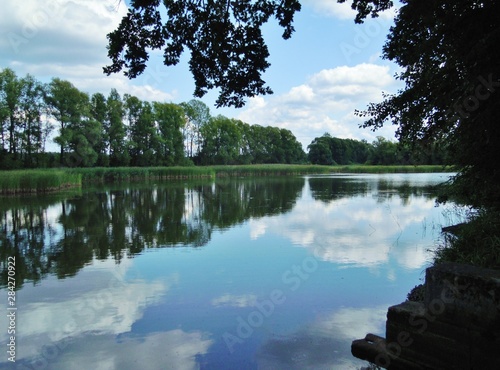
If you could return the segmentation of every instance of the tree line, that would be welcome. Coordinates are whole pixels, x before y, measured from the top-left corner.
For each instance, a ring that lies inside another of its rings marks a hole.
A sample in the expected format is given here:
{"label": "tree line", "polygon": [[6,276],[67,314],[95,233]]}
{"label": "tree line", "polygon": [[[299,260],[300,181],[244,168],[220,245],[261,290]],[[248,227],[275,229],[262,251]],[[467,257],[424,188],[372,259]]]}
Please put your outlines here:
{"label": "tree line", "polygon": [[[415,156],[412,150],[380,137],[373,143],[332,137],[328,134],[315,138],[308,147],[308,156],[290,130],[269,126],[253,125],[220,115],[212,117],[209,109],[203,102],[194,99],[180,104],[143,101],[127,93],[122,96],[113,88],[107,96],[98,92],[91,95],[81,91],[68,81],[53,77],[50,83],[44,84],[29,74],[21,78],[10,68],[0,69],[0,169],[57,167],[130,166],[153,166],[278,163],[288,164],[307,163],[328,165],[357,163],[380,164],[442,164],[445,158],[445,148],[434,147],[428,155]],[[47,140],[53,140],[59,147],[59,153],[46,152]]]}
{"label": "tree line", "polygon": [[[198,164],[302,163],[306,161],[306,156],[300,144],[290,130],[249,124],[219,115],[212,118],[209,108],[202,102],[194,99],[180,104],[143,101],[127,93],[122,96],[113,88],[107,97],[100,92],[90,95],[81,91],[68,81],[54,77],[47,85],[28,74],[20,79],[12,69],[6,68],[0,71],[0,169],[67,166],[73,167],[112,166],[164,166]],[[59,148],[59,153],[46,153],[47,141],[53,139]]]}
{"label": "tree line", "polygon": [[331,165],[364,164],[383,165],[395,165],[448,164],[449,159],[447,153],[448,151],[446,143],[433,143],[429,145],[416,147],[406,144],[394,142],[379,136],[371,144],[364,140],[344,139],[333,137],[326,132],[323,136],[315,138],[308,147],[308,159],[312,164]]}

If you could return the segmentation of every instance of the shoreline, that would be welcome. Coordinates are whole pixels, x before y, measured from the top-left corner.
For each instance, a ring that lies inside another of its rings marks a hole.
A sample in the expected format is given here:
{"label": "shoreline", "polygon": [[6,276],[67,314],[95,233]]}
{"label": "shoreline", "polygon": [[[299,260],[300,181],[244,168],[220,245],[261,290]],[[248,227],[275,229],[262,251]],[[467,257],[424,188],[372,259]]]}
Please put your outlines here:
{"label": "shoreline", "polygon": [[134,181],[191,179],[234,177],[292,176],[312,174],[361,173],[379,174],[388,173],[421,173],[454,172],[454,168],[450,166],[434,165],[407,166],[395,165],[339,165],[335,166],[279,164],[258,164],[256,165],[229,165],[207,166],[173,167],[107,167],[85,168],[39,169],[17,170],[8,170],[0,171],[0,195],[14,196],[18,195],[50,193],[67,190],[68,188],[83,187],[90,184],[123,183]]}

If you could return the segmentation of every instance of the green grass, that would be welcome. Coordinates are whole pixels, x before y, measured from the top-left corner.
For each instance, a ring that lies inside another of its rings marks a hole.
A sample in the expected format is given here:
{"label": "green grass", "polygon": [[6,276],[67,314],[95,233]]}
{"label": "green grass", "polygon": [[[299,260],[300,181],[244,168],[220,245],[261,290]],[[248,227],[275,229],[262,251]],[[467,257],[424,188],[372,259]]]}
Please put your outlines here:
{"label": "green grass", "polygon": [[471,216],[467,222],[457,225],[452,232],[445,234],[444,243],[435,251],[435,263],[446,262],[454,262],[467,264],[489,268],[500,269],[500,215],[494,212],[481,212],[481,213]]}
{"label": "green grass", "polygon": [[82,183],[82,175],[75,173],[71,173],[64,170],[45,169],[41,170],[26,170],[0,171],[0,194],[40,193],[48,192],[73,187],[81,187]]}
{"label": "green grass", "polygon": [[205,167],[120,167],[112,168],[99,167],[95,168],[78,168],[66,170],[69,172],[81,175],[83,183],[110,183],[154,179],[184,179],[191,178],[214,177],[215,175],[212,169]]}

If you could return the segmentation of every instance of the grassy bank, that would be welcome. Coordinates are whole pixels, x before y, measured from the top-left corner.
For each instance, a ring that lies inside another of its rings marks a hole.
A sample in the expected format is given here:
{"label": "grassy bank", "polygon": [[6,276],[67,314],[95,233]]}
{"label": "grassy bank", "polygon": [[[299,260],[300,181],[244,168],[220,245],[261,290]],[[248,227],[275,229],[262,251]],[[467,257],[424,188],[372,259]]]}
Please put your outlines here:
{"label": "grassy bank", "polygon": [[487,268],[500,269],[500,215],[495,212],[486,212],[482,211],[470,216],[466,222],[445,229],[444,240],[442,244],[437,250],[435,256],[435,263],[448,262],[454,262],[468,264]]}
{"label": "grassy bank", "polygon": [[345,173],[374,173],[372,174],[381,173],[426,173],[449,172],[454,172],[457,170],[450,166],[445,167],[441,165],[422,165],[418,166],[404,165],[386,165],[388,166],[380,165],[347,165],[345,166],[335,166],[338,170],[338,172]]}
{"label": "grassy bank", "polygon": [[261,165],[214,166],[198,167],[151,167],[83,168],[61,169],[45,169],[10,171],[0,171],[0,194],[39,193],[57,190],[73,186],[79,186],[87,184],[128,182],[129,181],[181,179],[210,178],[217,177],[262,176],[300,175],[309,174],[348,173],[407,173],[442,172],[448,170],[441,166],[378,166],[360,165],[338,166],[268,164],[267,164]]}
{"label": "grassy bank", "polygon": [[291,175],[317,174],[340,173],[427,173],[452,171],[451,167],[446,168],[440,165],[410,166],[392,166],[370,165],[356,165],[334,166],[309,165],[262,164],[264,165],[248,165],[226,166],[212,166],[217,176],[242,176]]}
{"label": "grassy bank", "polygon": [[0,194],[13,194],[36,193],[41,193],[60,190],[72,187],[82,187],[82,174],[74,173],[65,170],[43,169],[45,170],[26,170],[4,171],[0,171]]}
{"label": "grassy bank", "polygon": [[269,176],[297,175],[312,174],[343,173],[406,173],[439,172],[445,171],[444,166],[380,166],[360,165],[338,166],[304,165],[272,164],[260,164],[258,165],[226,165],[179,167],[128,167],[106,168],[79,168],[67,170],[71,172],[81,174],[83,183],[108,182],[118,182],[134,180],[151,179],[188,179],[210,177]]}
{"label": "grassy bank", "polygon": [[214,177],[215,173],[212,168],[204,167],[120,167],[112,168],[99,167],[97,168],[82,168],[68,169],[67,172],[78,174],[82,176],[82,180],[84,184],[93,183],[110,183],[156,179],[162,180],[173,179],[182,179],[195,178]]}
{"label": "grassy bank", "polygon": [[210,166],[216,174],[217,177],[223,177],[256,176],[273,176],[294,175],[298,175],[318,173],[327,173],[332,172],[333,167],[329,166],[307,165],[297,165],[275,164],[262,164],[258,165],[222,165]]}

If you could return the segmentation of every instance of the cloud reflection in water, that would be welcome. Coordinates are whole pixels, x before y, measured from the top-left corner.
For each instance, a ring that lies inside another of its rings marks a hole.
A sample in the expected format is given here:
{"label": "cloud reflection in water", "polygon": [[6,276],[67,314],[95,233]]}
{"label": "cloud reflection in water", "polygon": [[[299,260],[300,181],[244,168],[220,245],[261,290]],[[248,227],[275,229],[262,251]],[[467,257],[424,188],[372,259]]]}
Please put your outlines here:
{"label": "cloud reflection in water", "polygon": [[271,369],[276,370],[287,369],[291,370],[308,369],[359,369],[364,363],[352,357],[349,344],[352,340],[364,335],[369,332],[382,334],[385,326],[385,316],[387,309],[386,305],[370,308],[342,308],[338,311],[320,316],[315,321],[288,335],[273,338],[264,343],[260,349],[258,357],[259,363],[259,369],[266,370]]}
{"label": "cloud reflection in water", "polygon": [[[332,199],[327,202],[319,201],[306,197],[301,198],[291,212],[280,216],[250,220],[250,236],[254,240],[268,233],[274,233],[289,239],[293,244],[305,248],[320,260],[340,264],[364,267],[374,266],[387,263],[391,256],[401,266],[408,269],[422,268],[429,260],[430,256],[428,250],[433,244],[437,233],[428,232],[427,225],[435,229],[442,221],[442,208],[435,208],[435,201],[426,197],[414,196],[403,198],[396,194],[383,198],[358,194],[348,198]],[[415,235],[421,236],[415,239]]]}

